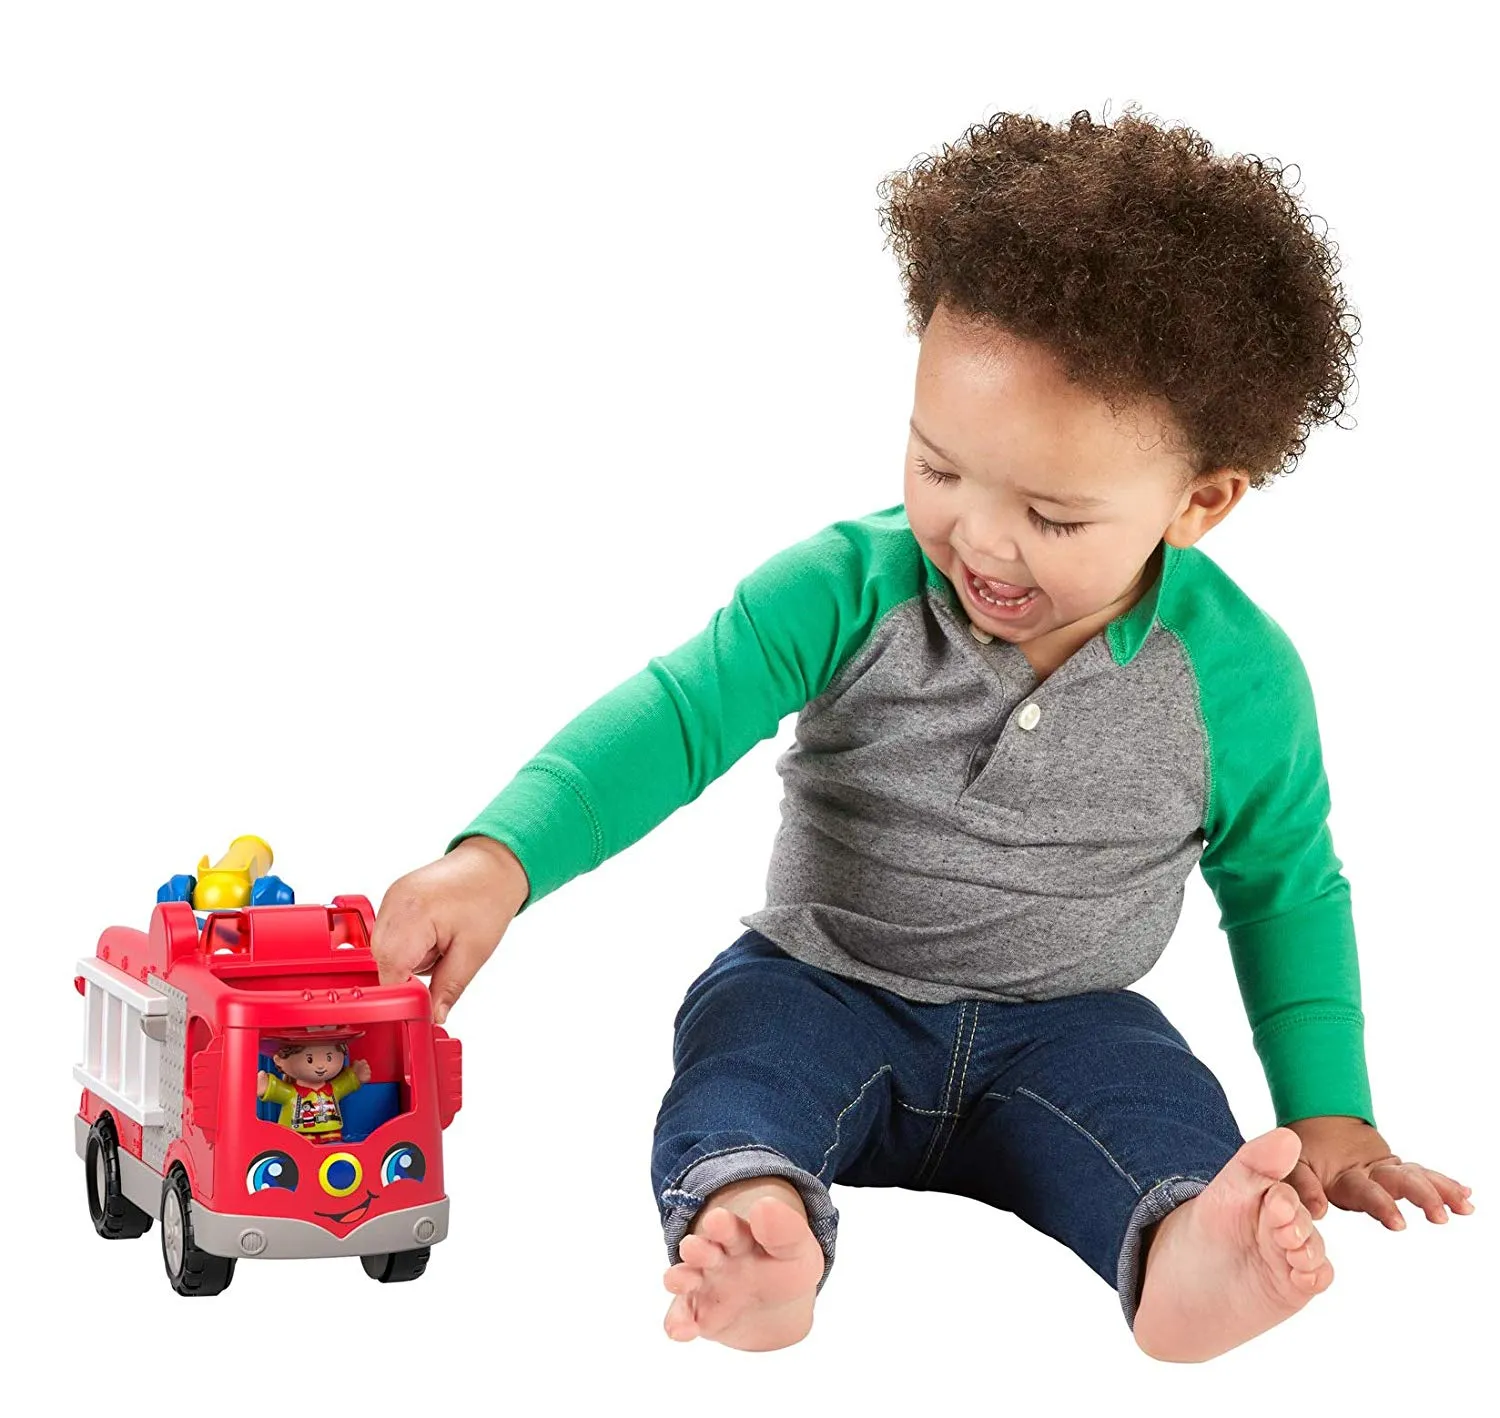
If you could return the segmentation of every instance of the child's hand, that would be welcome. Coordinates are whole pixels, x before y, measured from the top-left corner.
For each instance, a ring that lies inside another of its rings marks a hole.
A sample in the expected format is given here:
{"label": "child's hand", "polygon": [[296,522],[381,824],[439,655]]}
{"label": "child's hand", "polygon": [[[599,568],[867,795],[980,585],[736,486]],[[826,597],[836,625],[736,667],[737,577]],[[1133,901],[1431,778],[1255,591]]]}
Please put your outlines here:
{"label": "child's hand", "polygon": [[519,860],[505,845],[482,835],[466,838],[443,857],[399,879],[385,892],[370,940],[382,983],[398,983],[413,974],[430,972],[434,1022],[441,1024],[457,999],[492,952],[529,894],[530,885]]}
{"label": "child's hand", "polygon": [[1285,1180],[1295,1189],[1314,1220],[1321,1218],[1330,1203],[1343,1209],[1368,1212],[1391,1230],[1405,1229],[1405,1222],[1395,1201],[1403,1196],[1422,1208],[1431,1222],[1447,1222],[1445,1205],[1460,1214],[1474,1210],[1467,1198],[1471,1189],[1435,1171],[1396,1157],[1378,1131],[1360,1119],[1346,1116],[1310,1117],[1286,1124],[1302,1138],[1302,1157]]}
{"label": "child's hand", "polygon": [[267,1072],[263,1070],[259,1070],[257,1074],[257,1099],[263,1099],[269,1083],[269,1076]]}
{"label": "child's hand", "polygon": [[355,1060],[352,1066],[356,1078],[361,1085],[368,1084],[371,1080],[371,1069],[366,1059]]}

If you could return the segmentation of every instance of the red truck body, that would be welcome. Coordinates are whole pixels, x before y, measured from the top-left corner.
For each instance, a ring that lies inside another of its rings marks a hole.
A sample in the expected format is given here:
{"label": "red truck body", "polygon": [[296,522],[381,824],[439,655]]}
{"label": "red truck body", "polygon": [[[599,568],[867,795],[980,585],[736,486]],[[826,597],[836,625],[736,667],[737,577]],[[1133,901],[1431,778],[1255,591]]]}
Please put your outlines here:
{"label": "red truck body", "polygon": [[[75,1125],[77,1151],[86,1164],[91,1214],[102,1235],[139,1234],[160,1219],[167,1271],[179,1293],[215,1293],[227,1285],[237,1259],[358,1255],[375,1279],[412,1279],[423,1272],[430,1247],[448,1232],[441,1135],[461,1105],[461,1045],[432,1022],[429,992],[419,980],[383,985],[368,944],[374,913],[364,896],[339,896],[329,905],[267,905],[212,912],[201,921],[186,901],[158,902],[148,932],[117,926],[104,930],[94,958],[80,961],[75,982],[86,1001],[84,1056],[74,1073],[84,1086]],[[278,1042],[318,1029],[349,1035],[347,1067],[368,1063],[368,1081],[343,1097],[343,1135],[335,1142],[320,1141],[278,1121],[277,1106],[260,1100],[260,1078],[278,1076],[272,1066]]]}

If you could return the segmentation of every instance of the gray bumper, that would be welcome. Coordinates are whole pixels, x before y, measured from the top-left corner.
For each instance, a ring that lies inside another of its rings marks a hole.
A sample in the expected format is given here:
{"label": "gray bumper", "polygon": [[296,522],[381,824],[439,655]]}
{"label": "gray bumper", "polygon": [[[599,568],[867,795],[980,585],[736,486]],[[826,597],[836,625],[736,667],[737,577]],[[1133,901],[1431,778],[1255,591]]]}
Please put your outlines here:
{"label": "gray bumper", "polygon": [[287,1218],[236,1215],[211,1211],[195,1200],[190,1207],[194,1242],[211,1255],[252,1259],[308,1258],[384,1254],[436,1244],[447,1236],[449,1200],[445,1197],[432,1203],[374,1216],[341,1238],[308,1221]]}
{"label": "gray bumper", "polygon": [[[194,1244],[211,1255],[244,1259],[296,1259],[384,1254],[433,1245],[447,1237],[449,1200],[445,1197],[435,1202],[373,1216],[341,1238],[314,1223],[292,1218],[231,1214],[211,1211],[195,1199],[189,1207]],[[160,1220],[162,1177],[122,1148],[119,1153],[122,1190],[135,1205]],[[75,1115],[75,1147],[80,1159],[85,1157],[89,1127],[82,1115]]]}

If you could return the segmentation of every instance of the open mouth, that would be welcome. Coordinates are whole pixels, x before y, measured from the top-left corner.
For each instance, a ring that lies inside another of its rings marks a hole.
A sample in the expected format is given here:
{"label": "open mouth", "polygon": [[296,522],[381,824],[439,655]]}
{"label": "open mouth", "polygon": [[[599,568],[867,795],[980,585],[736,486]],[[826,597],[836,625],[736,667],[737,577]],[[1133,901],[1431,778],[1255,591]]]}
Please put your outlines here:
{"label": "open mouth", "polygon": [[967,565],[963,563],[963,579],[969,598],[993,619],[1018,619],[1024,616],[1041,595],[1039,587],[1029,587],[1016,596],[998,595],[990,584],[980,581]]}
{"label": "open mouth", "polygon": [[351,1207],[341,1212],[330,1213],[320,1212],[314,1212],[317,1216],[326,1218],[337,1224],[346,1224],[362,1218],[369,1208],[375,1198],[375,1193],[367,1189],[366,1197]]}

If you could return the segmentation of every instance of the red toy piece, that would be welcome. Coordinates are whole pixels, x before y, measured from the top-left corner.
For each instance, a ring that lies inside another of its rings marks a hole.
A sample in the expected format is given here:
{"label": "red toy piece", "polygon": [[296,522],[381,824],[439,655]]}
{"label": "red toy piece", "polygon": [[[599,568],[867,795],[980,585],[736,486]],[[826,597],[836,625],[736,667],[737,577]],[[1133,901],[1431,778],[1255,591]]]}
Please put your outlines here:
{"label": "red toy piece", "polygon": [[382,1282],[416,1279],[449,1226],[440,1137],[461,1104],[461,1044],[432,1022],[429,992],[419,980],[382,986],[368,940],[375,913],[363,896],[337,896],[331,905],[263,905],[210,912],[201,923],[186,900],[158,902],[147,933],[118,925],[102,932],[94,958],[79,960],[75,984],[85,999],[84,1057],[73,1073],[84,1089],[75,1123],[76,1150],[85,1163],[89,1210],[96,1232],[110,1239],[140,1236],[159,1218],[166,1273],[180,1295],[210,1295],[227,1288],[240,1258],[359,1256],[367,1273]]}

